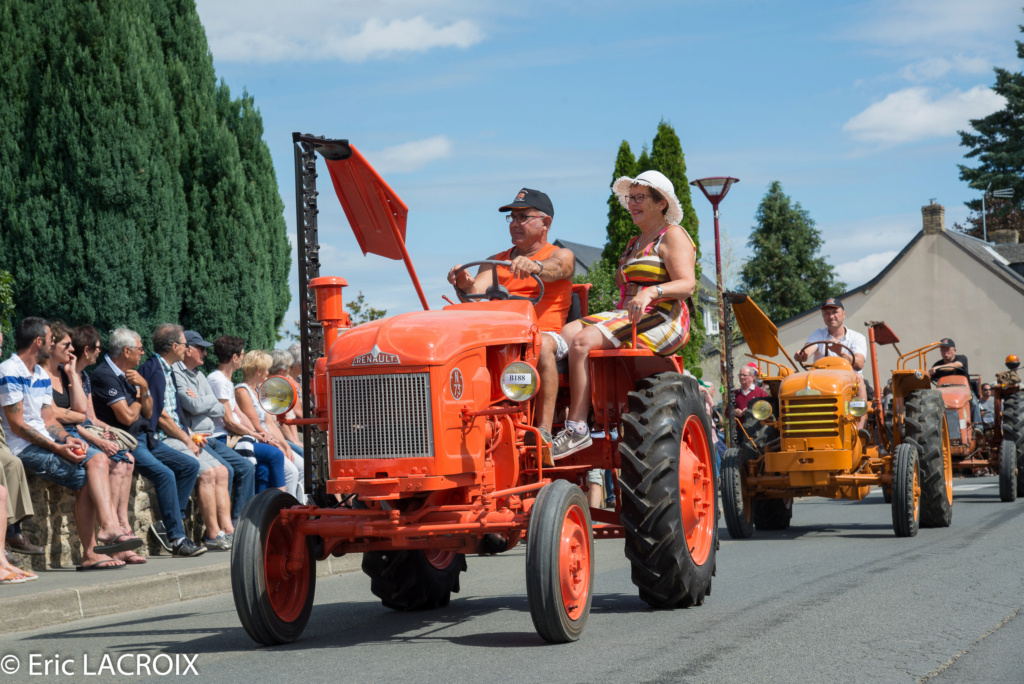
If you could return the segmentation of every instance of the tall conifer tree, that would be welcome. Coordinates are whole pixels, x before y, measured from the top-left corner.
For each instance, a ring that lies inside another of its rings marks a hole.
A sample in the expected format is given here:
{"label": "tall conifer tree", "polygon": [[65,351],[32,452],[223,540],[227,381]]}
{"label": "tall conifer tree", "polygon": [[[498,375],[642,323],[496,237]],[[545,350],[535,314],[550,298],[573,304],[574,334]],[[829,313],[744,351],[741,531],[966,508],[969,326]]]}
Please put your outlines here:
{"label": "tall conifer tree", "polygon": [[780,181],[773,181],[758,208],[756,215],[757,222],[748,240],[752,255],[742,268],[741,278],[744,289],[772,321],[777,323],[821,304],[825,299],[842,294],[846,285],[836,280],[834,269],[818,252],[823,244],[821,234],[807,211],[784,194]]}

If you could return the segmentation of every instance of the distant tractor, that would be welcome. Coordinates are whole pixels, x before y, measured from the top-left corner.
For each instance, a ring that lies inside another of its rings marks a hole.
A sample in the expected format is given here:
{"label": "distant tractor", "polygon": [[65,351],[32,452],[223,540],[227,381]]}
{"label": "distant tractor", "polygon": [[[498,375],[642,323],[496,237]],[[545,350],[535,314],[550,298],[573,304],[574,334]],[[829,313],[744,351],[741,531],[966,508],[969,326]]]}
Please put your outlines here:
{"label": "distant tractor", "polygon": [[[1014,502],[1018,496],[1024,496],[1024,477],[1019,476],[1024,460],[1024,404],[1021,400],[1018,375],[1014,372],[1019,363],[1015,354],[1006,358],[1008,372],[998,374],[997,383],[993,386],[994,406],[994,421],[987,425],[972,422],[971,405],[972,392],[969,377],[958,375],[932,378],[927,360],[927,354],[938,349],[941,343],[935,342],[900,356],[894,376],[894,394],[897,375],[906,378],[901,386],[935,386],[943,401],[953,470],[970,473],[986,470],[998,475],[1000,497],[1003,502]],[[893,424],[889,425],[889,433],[904,434],[906,418],[899,409],[900,403],[894,400]]]}
{"label": "distant tractor", "polygon": [[[471,555],[499,553],[525,542],[526,590],[533,625],[544,640],[557,643],[578,640],[589,617],[594,587],[594,538],[622,538],[641,599],[657,608],[700,606],[710,592],[716,566],[717,506],[709,422],[696,380],[684,374],[680,358],[659,356],[634,344],[629,348],[591,353],[594,444],[553,464],[534,421],[540,380],[536,367],[542,340],[533,303],[496,288],[478,301],[429,310],[405,247],[406,205],[350,143],[297,134],[293,137],[296,159],[301,308],[303,419],[284,422],[306,426],[306,481],[313,504],[304,505],[279,490],[266,490],[248,502],[237,529],[231,560],[232,587],[239,620],[253,640],[268,645],[294,641],[303,633],[312,609],[319,559],[359,552],[373,593],[388,607],[401,612],[447,606]],[[350,327],[342,305],[343,278],[318,276],[316,155],[324,159],[338,197],[362,250],[405,262],[424,309]],[[621,469],[614,512],[589,507],[578,481],[592,468]],[[267,411],[281,416],[295,403],[298,390],[287,378],[271,377],[260,387],[260,401]],[[586,287],[577,292],[586,311]]]}
{"label": "distant tractor", "polygon": [[[750,408],[750,416],[741,426],[741,445],[726,452],[722,468],[722,498],[728,532],[735,539],[749,538],[757,530],[779,530],[789,527],[794,497],[821,497],[844,500],[863,500],[874,486],[892,487],[892,525],[897,536],[914,536],[920,526],[949,526],[952,509],[952,483],[950,451],[940,393],[902,377],[894,378],[900,410],[906,412],[906,433],[882,448],[869,430],[857,430],[859,419],[867,413],[870,426],[878,436],[877,418],[883,413],[877,396],[873,407],[858,397],[858,385],[864,380],[843,357],[827,356],[799,370],[779,341],[776,327],[748,296],[732,294],[731,299],[737,322],[772,398],[756,401]],[[883,322],[869,327],[869,344],[876,387],[878,375],[875,344],[893,344],[899,340]],[[770,359],[781,352],[789,362],[789,367]]]}

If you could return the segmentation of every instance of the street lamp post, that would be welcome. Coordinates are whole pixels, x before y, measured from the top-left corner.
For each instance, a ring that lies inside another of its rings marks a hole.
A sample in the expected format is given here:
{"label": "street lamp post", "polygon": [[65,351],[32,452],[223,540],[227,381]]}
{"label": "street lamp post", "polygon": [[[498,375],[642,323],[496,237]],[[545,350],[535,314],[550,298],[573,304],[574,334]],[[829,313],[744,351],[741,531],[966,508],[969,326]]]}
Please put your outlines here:
{"label": "street lamp post", "polygon": [[699,187],[713,207],[715,239],[716,270],[719,307],[720,335],[722,351],[721,372],[724,380],[725,396],[723,402],[725,413],[723,424],[727,446],[733,445],[731,425],[733,409],[732,380],[732,354],[730,334],[731,328],[729,310],[724,301],[719,224],[719,205],[724,198],[732,184],[739,182],[739,179],[728,177],[709,177],[693,181],[689,184]]}

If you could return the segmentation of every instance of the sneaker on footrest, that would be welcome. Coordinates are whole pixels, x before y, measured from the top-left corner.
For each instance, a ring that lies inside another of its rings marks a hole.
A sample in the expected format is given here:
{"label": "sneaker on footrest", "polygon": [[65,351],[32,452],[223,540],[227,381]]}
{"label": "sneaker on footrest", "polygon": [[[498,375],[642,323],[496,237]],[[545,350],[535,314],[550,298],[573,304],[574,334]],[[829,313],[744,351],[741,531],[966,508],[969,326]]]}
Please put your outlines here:
{"label": "sneaker on footrest", "polygon": [[172,544],[167,534],[165,524],[161,521],[156,521],[150,525],[150,531],[164,549],[169,552],[173,552]]}
{"label": "sneaker on footrest", "polygon": [[576,432],[570,428],[566,427],[554,438],[551,450],[552,458],[557,460],[590,446],[592,442],[589,431],[581,434]]}

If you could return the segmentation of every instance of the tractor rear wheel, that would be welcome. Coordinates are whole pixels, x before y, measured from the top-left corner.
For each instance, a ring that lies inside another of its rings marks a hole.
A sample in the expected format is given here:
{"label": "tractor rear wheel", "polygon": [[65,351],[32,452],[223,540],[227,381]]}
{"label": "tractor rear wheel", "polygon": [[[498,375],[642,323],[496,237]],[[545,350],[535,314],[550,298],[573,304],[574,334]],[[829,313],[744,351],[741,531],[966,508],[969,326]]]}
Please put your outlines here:
{"label": "tractor rear wheel", "polygon": [[917,452],[913,446],[905,443],[897,446],[893,455],[892,508],[893,528],[897,537],[911,537],[916,535],[919,528],[921,508],[921,494],[919,464]]}
{"label": "tractor rear wheel", "polygon": [[[1017,468],[1018,472],[1024,472],[1024,391],[1018,391],[1002,399],[1002,412],[1003,442],[1009,441],[1014,444],[1016,450]],[[1024,497],[1024,477],[1017,476],[1017,493],[1018,497]]]}
{"label": "tractor rear wheel", "polygon": [[1004,502],[1012,502],[1016,500],[1018,494],[1019,478],[1017,463],[1017,451],[1013,442],[1004,438],[1000,448],[1000,477],[999,481],[1000,499]]}
{"label": "tractor rear wheel", "polygon": [[750,508],[745,504],[744,495],[744,478],[748,456],[746,450],[735,448],[729,448],[724,454],[722,463],[721,482],[722,505],[729,534],[733,539],[743,539],[750,538],[753,533],[753,527]]}
{"label": "tractor rear wheel", "polygon": [[[277,489],[268,489],[253,497],[243,509],[236,529],[230,562],[232,589],[236,610],[244,628],[251,638],[263,645],[275,645],[293,642],[300,636],[309,619],[315,591],[316,565],[312,552],[313,539],[307,536],[298,560],[291,555],[295,532],[281,521],[280,511],[299,505],[294,497]],[[299,568],[289,569],[288,563],[299,561]]]}
{"label": "tractor rear wheel", "polygon": [[577,486],[564,480],[556,480],[541,489],[531,510],[527,537],[526,564],[527,593],[531,616],[538,634],[549,643],[565,643],[577,640],[585,627],[591,607],[594,557],[592,528],[589,507],[582,490]]}
{"label": "tractor rear wheel", "polygon": [[890,486],[882,485],[881,487],[883,498],[885,503],[891,504],[892,500],[892,490]]}
{"label": "tractor rear wheel", "polygon": [[381,600],[384,606],[397,611],[429,610],[443,607],[449,604],[452,592],[460,592],[459,575],[467,568],[464,554],[441,550],[404,550],[400,551],[370,551],[363,554],[362,569],[371,579],[371,592]]}
{"label": "tractor rear wheel", "polygon": [[626,535],[625,552],[632,565],[632,582],[639,587],[640,598],[655,608],[687,607],[701,604],[710,592],[716,561],[717,531],[717,493],[712,460],[711,426],[696,379],[668,371],[642,379],[628,396],[629,412],[623,416],[623,440],[619,445],[622,473],[619,481],[622,495],[621,519]]}
{"label": "tractor rear wheel", "polygon": [[915,447],[918,453],[921,488],[921,527],[948,527],[952,522],[952,461],[945,417],[945,407],[941,391],[935,390],[915,390],[908,395],[905,404],[905,442]]}
{"label": "tractor rear wheel", "polygon": [[752,505],[752,520],[758,531],[775,531],[788,529],[791,522],[793,498],[773,499],[753,500]]}

